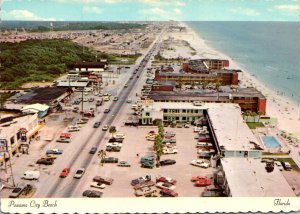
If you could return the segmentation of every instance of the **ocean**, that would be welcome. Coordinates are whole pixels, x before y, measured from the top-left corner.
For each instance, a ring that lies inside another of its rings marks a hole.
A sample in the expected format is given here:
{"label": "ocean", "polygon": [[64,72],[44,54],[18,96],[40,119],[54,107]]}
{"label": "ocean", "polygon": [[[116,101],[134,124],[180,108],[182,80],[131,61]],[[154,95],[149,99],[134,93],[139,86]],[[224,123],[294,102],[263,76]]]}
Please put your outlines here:
{"label": "ocean", "polygon": [[185,22],[190,27],[213,48],[227,55],[240,65],[241,69],[245,69],[252,75],[267,87],[293,100],[300,104],[300,22],[200,22],[196,22]]}

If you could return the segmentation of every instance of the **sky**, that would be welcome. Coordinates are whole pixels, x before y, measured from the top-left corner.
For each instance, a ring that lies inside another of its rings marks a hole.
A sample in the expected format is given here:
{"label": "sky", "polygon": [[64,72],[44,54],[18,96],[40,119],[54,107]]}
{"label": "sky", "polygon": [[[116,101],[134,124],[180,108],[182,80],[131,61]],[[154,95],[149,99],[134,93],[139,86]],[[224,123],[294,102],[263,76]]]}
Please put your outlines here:
{"label": "sky", "polygon": [[56,21],[165,21],[169,20],[186,21],[300,21],[300,0],[0,0],[2,4],[1,16],[2,20],[33,20]]}

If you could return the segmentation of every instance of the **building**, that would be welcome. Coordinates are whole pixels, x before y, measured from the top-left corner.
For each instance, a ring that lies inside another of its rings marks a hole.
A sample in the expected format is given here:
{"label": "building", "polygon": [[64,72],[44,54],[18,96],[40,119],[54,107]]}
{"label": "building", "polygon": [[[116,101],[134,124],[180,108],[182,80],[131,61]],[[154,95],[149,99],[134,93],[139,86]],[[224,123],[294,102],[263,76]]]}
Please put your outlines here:
{"label": "building", "polygon": [[209,83],[217,83],[221,85],[238,85],[239,82],[238,77],[238,71],[234,70],[211,70],[207,73],[182,73],[166,72],[162,72],[158,70],[155,73],[155,80],[158,81],[175,81],[176,83],[185,84],[199,84],[204,82]]}
{"label": "building", "polygon": [[185,72],[194,73],[209,73],[209,70],[222,70],[229,66],[229,62],[228,60],[212,59],[196,59],[194,60],[189,60],[188,62],[184,62],[182,66],[182,68]]}
{"label": "building", "polygon": [[4,123],[0,123],[0,163],[3,164],[4,160],[8,160],[12,156],[16,155],[17,152],[26,152],[29,146],[31,139],[37,134],[39,130],[43,125],[38,123],[38,115],[35,113],[29,113],[31,114],[25,113],[27,114],[19,114],[11,116],[8,116]]}
{"label": "building", "polygon": [[176,82],[174,81],[155,81],[152,83],[151,90],[152,91],[173,91],[176,86]]}
{"label": "building", "polygon": [[35,104],[27,105],[23,107],[22,111],[25,112],[37,113],[38,117],[41,118],[42,118],[47,115],[49,108],[49,106],[37,103]]}
{"label": "building", "polygon": [[96,71],[94,72],[98,71],[100,72],[104,71],[107,67],[107,62],[78,62],[74,65],[74,69],[77,71]]}
{"label": "building", "polygon": [[257,89],[253,88],[239,88],[238,90],[230,92],[211,92],[207,93],[203,92],[187,92],[181,91],[177,92],[173,91],[154,91],[149,93],[148,98],[156,102],[196,102],[194,101],[205,103],[235,103],[240,105],[242,111],[249,111],[264,114],[266,113],[266,97],[262,94]]}
{"label": "building", "polygon": [[265,168],[266,164],[261,162],[261,160],[252,158],[251,159],[241,158],[222,158],[221,162],[224,179],[222,186],[225,191],[226,195],[233,197],[296,197],[295,193],[289,185],[282,173],[276,166],[272,172],[267,172]]}

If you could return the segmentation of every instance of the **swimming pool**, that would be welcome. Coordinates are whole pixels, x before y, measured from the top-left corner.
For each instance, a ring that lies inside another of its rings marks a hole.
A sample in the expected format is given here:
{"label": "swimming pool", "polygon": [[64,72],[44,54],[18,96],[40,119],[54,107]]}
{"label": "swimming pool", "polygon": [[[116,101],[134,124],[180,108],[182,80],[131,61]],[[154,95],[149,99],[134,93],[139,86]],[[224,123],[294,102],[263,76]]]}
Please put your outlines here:
{"label": "swimming pool", "polygon": [[273,136],[262,136],[261,138],[265,146],[265,147],[270,148],[281,148],[281,146],[277,139]]}

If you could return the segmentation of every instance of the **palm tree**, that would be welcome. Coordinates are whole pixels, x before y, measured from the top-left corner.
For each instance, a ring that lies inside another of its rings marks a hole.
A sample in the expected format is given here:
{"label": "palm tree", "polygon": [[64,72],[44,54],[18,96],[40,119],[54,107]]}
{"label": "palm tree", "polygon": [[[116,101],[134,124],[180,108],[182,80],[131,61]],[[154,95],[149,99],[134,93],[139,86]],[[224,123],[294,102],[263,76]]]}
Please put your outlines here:
{"label": "palm tree", "polygon": [[162,139],[160,135],[158,135],[155,137],[154,148],[154,149],[156,153],[156,158],[157,164],[156,164],[158,168],[160,165],[160,159],[163,153],[163,150]]}
{"label": "palm tree", "polygon": [[112,138],[116,132],[117,131],[115,126],[111,126],[109,130],[109,133],[112,134]]}
{"label": "palm tree", "polygon": [[102,159],[103,160],[106,156],[106,152],[104,150],[100,150],[98,153],[98,157],[100,158],[100,162],[103,167]]}

